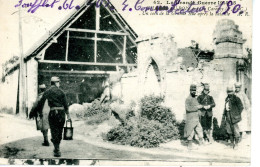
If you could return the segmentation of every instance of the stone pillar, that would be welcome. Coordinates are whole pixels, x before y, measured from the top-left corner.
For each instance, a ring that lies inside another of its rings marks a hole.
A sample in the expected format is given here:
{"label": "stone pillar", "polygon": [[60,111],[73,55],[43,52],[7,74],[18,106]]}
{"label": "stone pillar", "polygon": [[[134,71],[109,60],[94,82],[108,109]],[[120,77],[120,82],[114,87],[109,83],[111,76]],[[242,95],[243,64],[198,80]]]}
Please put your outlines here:
{"label": "stone pillar", "polygon": [[[238,60],[239,62],[244,61],[244,59],[248,56],[243,54],[243,45],[246,40],[244,39],[243,38],[242,32],[239,30],[239,26],[235,24],[236,23],[232,20],[227,19],[223,19],[218,21],[215,29],[213,35],[213,39],[215,46],[215,55],[214,59],[212,63],[214,63],[218,65],[223,71],[223,83],[224,85],[231,84],[237,81],[239,81],[237,64]],[[244,75],[242,74],[240,73],[240,75]]]}

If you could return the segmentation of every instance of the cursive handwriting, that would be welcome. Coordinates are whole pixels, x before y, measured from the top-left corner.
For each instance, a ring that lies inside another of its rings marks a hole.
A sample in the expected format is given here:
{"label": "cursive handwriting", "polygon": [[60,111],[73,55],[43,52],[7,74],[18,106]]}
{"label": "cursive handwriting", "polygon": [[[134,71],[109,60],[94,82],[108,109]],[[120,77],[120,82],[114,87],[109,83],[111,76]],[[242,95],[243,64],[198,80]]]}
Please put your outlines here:
{"label": "cursive handwriting", "polygon": [[[206,13],[208,12],[205,6],[198,6],[201,4],[195,4],[194,0],[190,2],[187,7],[181,7],[177,6],[181,3],[181,0],[175,0],[171,4],[171,6],[160,6],[162,5],[154,6],[143,6],[144,1],[146,0],[137,0],[133,8],[132,9],[128,3],[128,0],[123,0],[122,7],[122,11],[128,10],[131,12],[133,9],[137,11],[144,11],[142,12],[153,11],[157,12],[160,11],[167,11],[167,13],[183,14],[190,13],[194,14],[195,13]],[[19,0],[18,4],[15,5],[15,7],[29,8],[28,11],[30,13],[34,13],[40,8],[53,8],[57,5],[59,10],[65,9],[64,10],[78,9],[76,10],[80,9],[80,6],[74,4],[74,0],[34,0],[34,2],[28,3],[23,3],[23,0]],[[227,8],[221,13],[220,14],[224,15],[226,14],[230,11],[233,13],[237,13],[241,14],[243,13],[242,8],[240,4],[237,4],[230,0],[226,2],[222,1],[216,8],[217,8],[216,14],[219,14],[220,11],[222,11],[223,6]],[[113,5],[111,4],[110,0],[95,0],[97,1],[89,0],[91,1],[87,1],[85,5],[90,5],[95,4],[95,7],[98,8],[102,5],[105,7],[109,8],[111,11],[115,9]],[[169,4],[168,1],[167,4]]]}
{"label": "cursive handwriting", "polygon": [[[61,1],[59,0],[50,0],[52,1],[46,0],[35,0],[34,3],[23,3],[23,0],[19,0],[18,4],[15,5],[15,7],[19,7],[19,6],[23,8],[29,8],[28,11],[30,13],[34,13],[41,7],[50,8],[54,8],[55,5]],[[73,5],[74,0],[70,0],[70,2],[67,1],[69,0],[65,0],[62,5],[58,7],[59,10],[63,9],[67,10],[65,9],[74,9],[72,8],[79,9],[80,7],[78,5],[76,6]]]}

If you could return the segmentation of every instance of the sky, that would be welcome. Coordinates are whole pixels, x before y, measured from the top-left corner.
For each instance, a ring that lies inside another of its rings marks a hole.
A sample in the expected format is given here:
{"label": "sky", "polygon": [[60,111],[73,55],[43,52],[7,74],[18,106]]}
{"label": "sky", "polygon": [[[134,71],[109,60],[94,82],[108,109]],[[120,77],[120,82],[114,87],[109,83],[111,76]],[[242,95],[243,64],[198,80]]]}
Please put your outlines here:
{"label": "sky", "polygon": [[[251,40],[252,42],[252,17],[231,15],[226,17],[220,16],[212,16],[208,17],[204,16],[169,16],[165,15],[161,16],[142,15],[142,12],[133,10],[131,12],[128,10],[122,11],[123,5],[122,6],[123,0],[110,0],[123,17],[139,36],[145,36],[160,33],[173,34],[177,43],[178,48],[186,47],[191,45],[191,40],[194,40],[199,43],[202,49],[212,49],[214,48],[212,35],[218,20],[225,18],[233,19],[243,33],[244,38],[248,40],[244,45],[244,47],[252,47]],[[46,39],[50,31],[52,31],[64,22],[70,15],[77,10],[59,10],[56,8],[40,8],[34,13],[28,13],[26,9],[22,9],[21,13],[22,21],[23,46],[24,54],[28,54],[31,48],[36,44],[43,42],[43,39]],[[18,9],[14,7],[18,2],[18,0],[0,0],[0,62],[3,63],[11,57],[15,55],[19,55],[19,48],[18,19],[19,18]],[[243,7],[251,9],[252,1],[241,0],[237,0]],[[143,6],[149,6],[153,5],[153,0],[144,0]],[[128,0],[129,7],[133,7],[137,0]],[[74,0],[74,4],[81,4],[85,0]],[[24,2],[33,2],[36,0],[24,0]],[[164,5],[167,0],[161,0]],[[213,2],[217,0],[206,0],[209,2]],[[59,0],[63,2],[65,0]]]}

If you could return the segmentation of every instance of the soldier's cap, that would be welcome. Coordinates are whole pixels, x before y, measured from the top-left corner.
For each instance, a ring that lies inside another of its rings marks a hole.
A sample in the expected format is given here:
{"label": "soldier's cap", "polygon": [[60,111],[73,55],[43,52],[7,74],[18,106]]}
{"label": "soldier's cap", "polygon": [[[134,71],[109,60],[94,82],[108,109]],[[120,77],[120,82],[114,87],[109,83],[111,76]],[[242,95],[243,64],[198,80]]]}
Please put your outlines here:
{"label": "soldier's cap", "polygon": [[236,83],[235,84],[235,88],[241,88],[242,84],[238,82]]}
{"label": "soldier's cap", "polygon": [[196,87],[197,88],[195,84],[191,84],[190,87],[191,92],[192,91],[196,91]]}
{"label": "soldier's cap", "polygon": [[59,82],[60,81],[59,77],[54,76],[52,77],[51,78],[51,82]]}
{"label": "soldier's cap", "polygon": [[208,83],[204,83],[204,90],[205,90],[209,91],[209,87],[210,88]]}
{"label": "soldier's cap", "polygon": [[40,85],[39,86],[40,89],[45,89],[46,87],[46,85],[44,84],[42,84]]}
{"label": "soldier's cap", "polygon": [[227,89],[227,93],[235,92],[234,91],[234,90],[233,86],[228,86]]}

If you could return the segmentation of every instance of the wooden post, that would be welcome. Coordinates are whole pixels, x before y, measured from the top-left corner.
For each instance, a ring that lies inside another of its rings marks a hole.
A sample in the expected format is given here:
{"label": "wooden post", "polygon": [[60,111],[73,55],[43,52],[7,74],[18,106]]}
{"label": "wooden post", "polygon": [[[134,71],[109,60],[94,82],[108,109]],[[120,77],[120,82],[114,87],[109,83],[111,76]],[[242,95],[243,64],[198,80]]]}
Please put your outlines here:
{"label": "wooden post", "polygon": [[[125,34],[124,38],[123,49],[122,59],[123,57],[123,64],[127,64],[126,55],[126,47],[127,37]],[[127,72],[129,72],[129,67],[127,67]]]}
{"label": "wooden post", "polygon": [[21,18],[22,20],[21,13],[21,7],[19,7],[19,44],[20,60],[20,64],[19,83],[19,113],[21,114],[25,114],[25,94],[24,92],[26,91],[25,88],[24,69],[24,63],[23,50],[23,46],[22,29],[22,23]]}
{"label": "wooden post", "polygon": [[[95,8],[96,14],[96,20],[95,18],[96,22],[96,31],[99,31],[100,27],[100,8]],[[97,33],[95,33],[95,37],[94,50],[94,61],[96,64],[97,60],[97,37],[98,39]]]}
{"label": "wooden post", "polygon": [[68,56],[69,42],[69,31],[67,31],[67,37],[66,48],[66,52],[65,61],[68,61]]}

